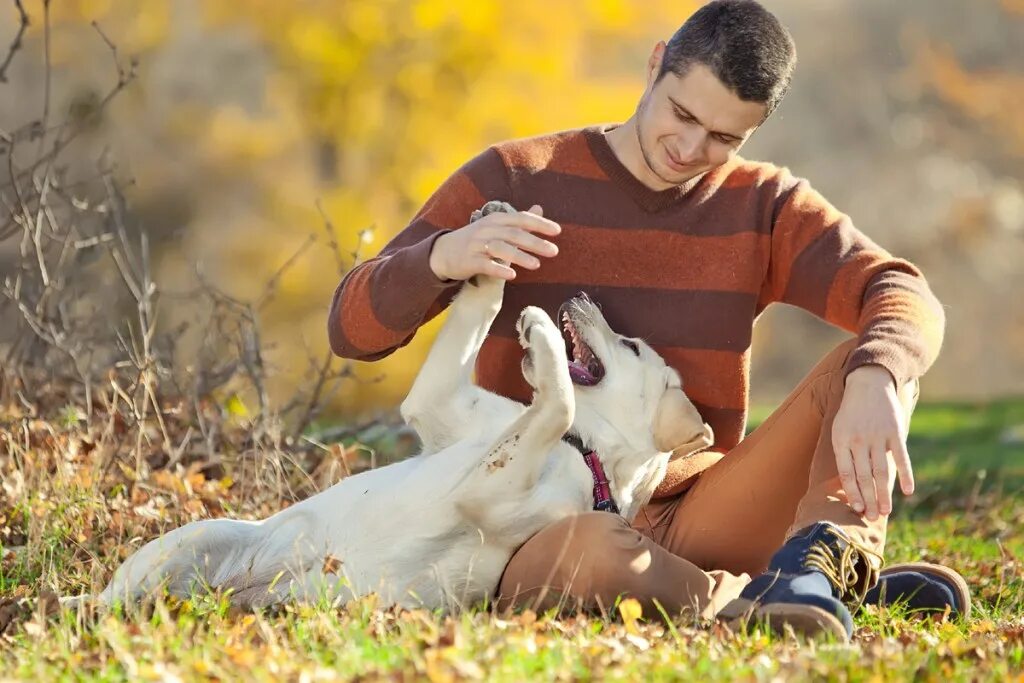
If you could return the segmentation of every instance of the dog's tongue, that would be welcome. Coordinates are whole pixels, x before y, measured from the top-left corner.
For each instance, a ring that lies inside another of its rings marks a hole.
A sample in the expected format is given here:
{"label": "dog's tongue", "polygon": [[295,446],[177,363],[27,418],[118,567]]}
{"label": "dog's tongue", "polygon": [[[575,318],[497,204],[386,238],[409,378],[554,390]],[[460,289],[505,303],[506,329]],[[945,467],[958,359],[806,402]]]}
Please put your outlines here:
{"label": "dog's tongue", "polygon": [[592,373],[584,366],[573,360],[567,361],[571,379],[576,383],[581,385],[590,386],[596,383],[596,379]]}

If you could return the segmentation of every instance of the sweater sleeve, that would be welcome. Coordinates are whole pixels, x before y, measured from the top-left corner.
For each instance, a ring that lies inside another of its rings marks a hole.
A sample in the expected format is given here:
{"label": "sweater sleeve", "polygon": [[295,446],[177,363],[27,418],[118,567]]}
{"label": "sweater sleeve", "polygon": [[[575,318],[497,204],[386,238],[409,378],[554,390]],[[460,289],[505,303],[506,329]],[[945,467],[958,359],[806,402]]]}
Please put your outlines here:
{"label": "sweater sleeve", "polygon": [[429,267],[429,258],[434,241],[441,235],[467,225],[472,212],[491,199],[511,201],[508,173],[502,157],[492,146],[462,166],[440,186],[417,213],[410,224],[392,239],[377,256],[358,265],[345,275],[335,291],[328,318],[328,334],[332,351],[340,357],[366,361],[379,360],[410,342],[419,327],[435,317],[449,305],[462,281],[441,281]]}
{"label": "sweater sleeve", "polygon": [[943,339],[945,322],[944,311],[919,269],[908,261],[894,257],[854,227],[849,217],[837,210],[804,180],[795,178],[783,171],[772,215],[770,259],[758,306],[759,310],[776,301],[798,306],[841,328],[857,335],[858,342],[846,365],[843,376],[863,365],[878,365],[888,370],[897,386],[923,375],[936,359]]}

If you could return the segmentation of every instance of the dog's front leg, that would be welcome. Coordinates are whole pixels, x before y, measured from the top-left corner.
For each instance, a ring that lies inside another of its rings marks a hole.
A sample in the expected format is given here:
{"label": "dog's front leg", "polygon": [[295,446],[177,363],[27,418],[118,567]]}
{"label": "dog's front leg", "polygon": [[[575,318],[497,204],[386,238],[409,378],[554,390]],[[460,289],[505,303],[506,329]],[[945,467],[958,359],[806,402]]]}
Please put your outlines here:
{"label": "dog's front leg", "polygon": [[483,390],[473,384],[472,373],[479,351],[488,332],[501,307],[505,281],[500,278],[477,276],[465,283],[451,304],[447,317],[431,348],[425,361],[400,409],[403,419],[418,433],[426,452],[435,452],[458,440],[474,401]]}

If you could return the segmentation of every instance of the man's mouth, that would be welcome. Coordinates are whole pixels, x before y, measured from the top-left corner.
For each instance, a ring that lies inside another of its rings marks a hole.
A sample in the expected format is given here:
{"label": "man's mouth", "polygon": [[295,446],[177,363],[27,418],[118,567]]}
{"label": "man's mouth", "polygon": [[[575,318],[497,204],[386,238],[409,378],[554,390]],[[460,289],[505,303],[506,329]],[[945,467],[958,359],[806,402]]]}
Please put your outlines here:
{"label": "man's mouth", "polygon": [[581,337],[568,311],[563,308],[560,312],[563,336],[566,342],[566,352],[569,359],[568,366],[570,377],[574,383],[583,386],[594,386],[603,378],[605,371],[603,364]]}
{"label": "man's mouth", "polygon": [[673,168],[673,170],[682,172],[688,170],[689,166],[680,162],[673,157],[671,153],[666,150],[666,154],[669,161],[669,165]]}

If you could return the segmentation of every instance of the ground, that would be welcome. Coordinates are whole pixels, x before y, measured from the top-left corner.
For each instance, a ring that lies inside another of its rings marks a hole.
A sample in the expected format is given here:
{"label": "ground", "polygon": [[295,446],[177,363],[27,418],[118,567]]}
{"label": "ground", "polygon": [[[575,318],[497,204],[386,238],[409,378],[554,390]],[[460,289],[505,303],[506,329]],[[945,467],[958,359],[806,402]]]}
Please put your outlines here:
{"label": "ground", "polygon": [[[237,613],[213,596],[186,602],[162,602],[142,613],[98,615],[51,613],[47,590],[67,594],[103,583],[118,560],[163,528],[215,515],[264,516],[310,486],[327,484],[372,455],[377,461],[400,448],[389,429],[370,430],[370,437],[347,436],[344,447],[321,448],[318,455],[289,458],[287,444],[265,449],[246,435],[244,420],[221,423],[218,458],[191,456],[159,445],[166,437],[178,444],[173,417],[139,430],[65,407],[61,419],[46,420],[8,413],[0,431],[0,596],[7,597],[0,619],[0,680],[190,680],[194,679],[303,680],[400,678],[525,680],[529,679],[726,680],[825,679],[838,680],[1024,680],[1024,585],[1021,560],[1024,554],[1024,400],[982,405],[922,404],[916,414],[909,445],[919,485],[913,499],[898,500],[889,537],[887,561],[922,559],[953,565],[965,575],[975,595],[975,615],[966,623],[941,618],[923,619],[896,612],[861,611],[852,645],[755,634],[736,636],[721,628],[675,619],[638,622],[633,602],[620,603],[611,618],[524,613],[501,619],[483,609],[448,619],[423,612],[380,611],[368,600],[342,608],[301,608],[274,614]],[[371,441],[372,451],[353,444],[355,438]]]}

